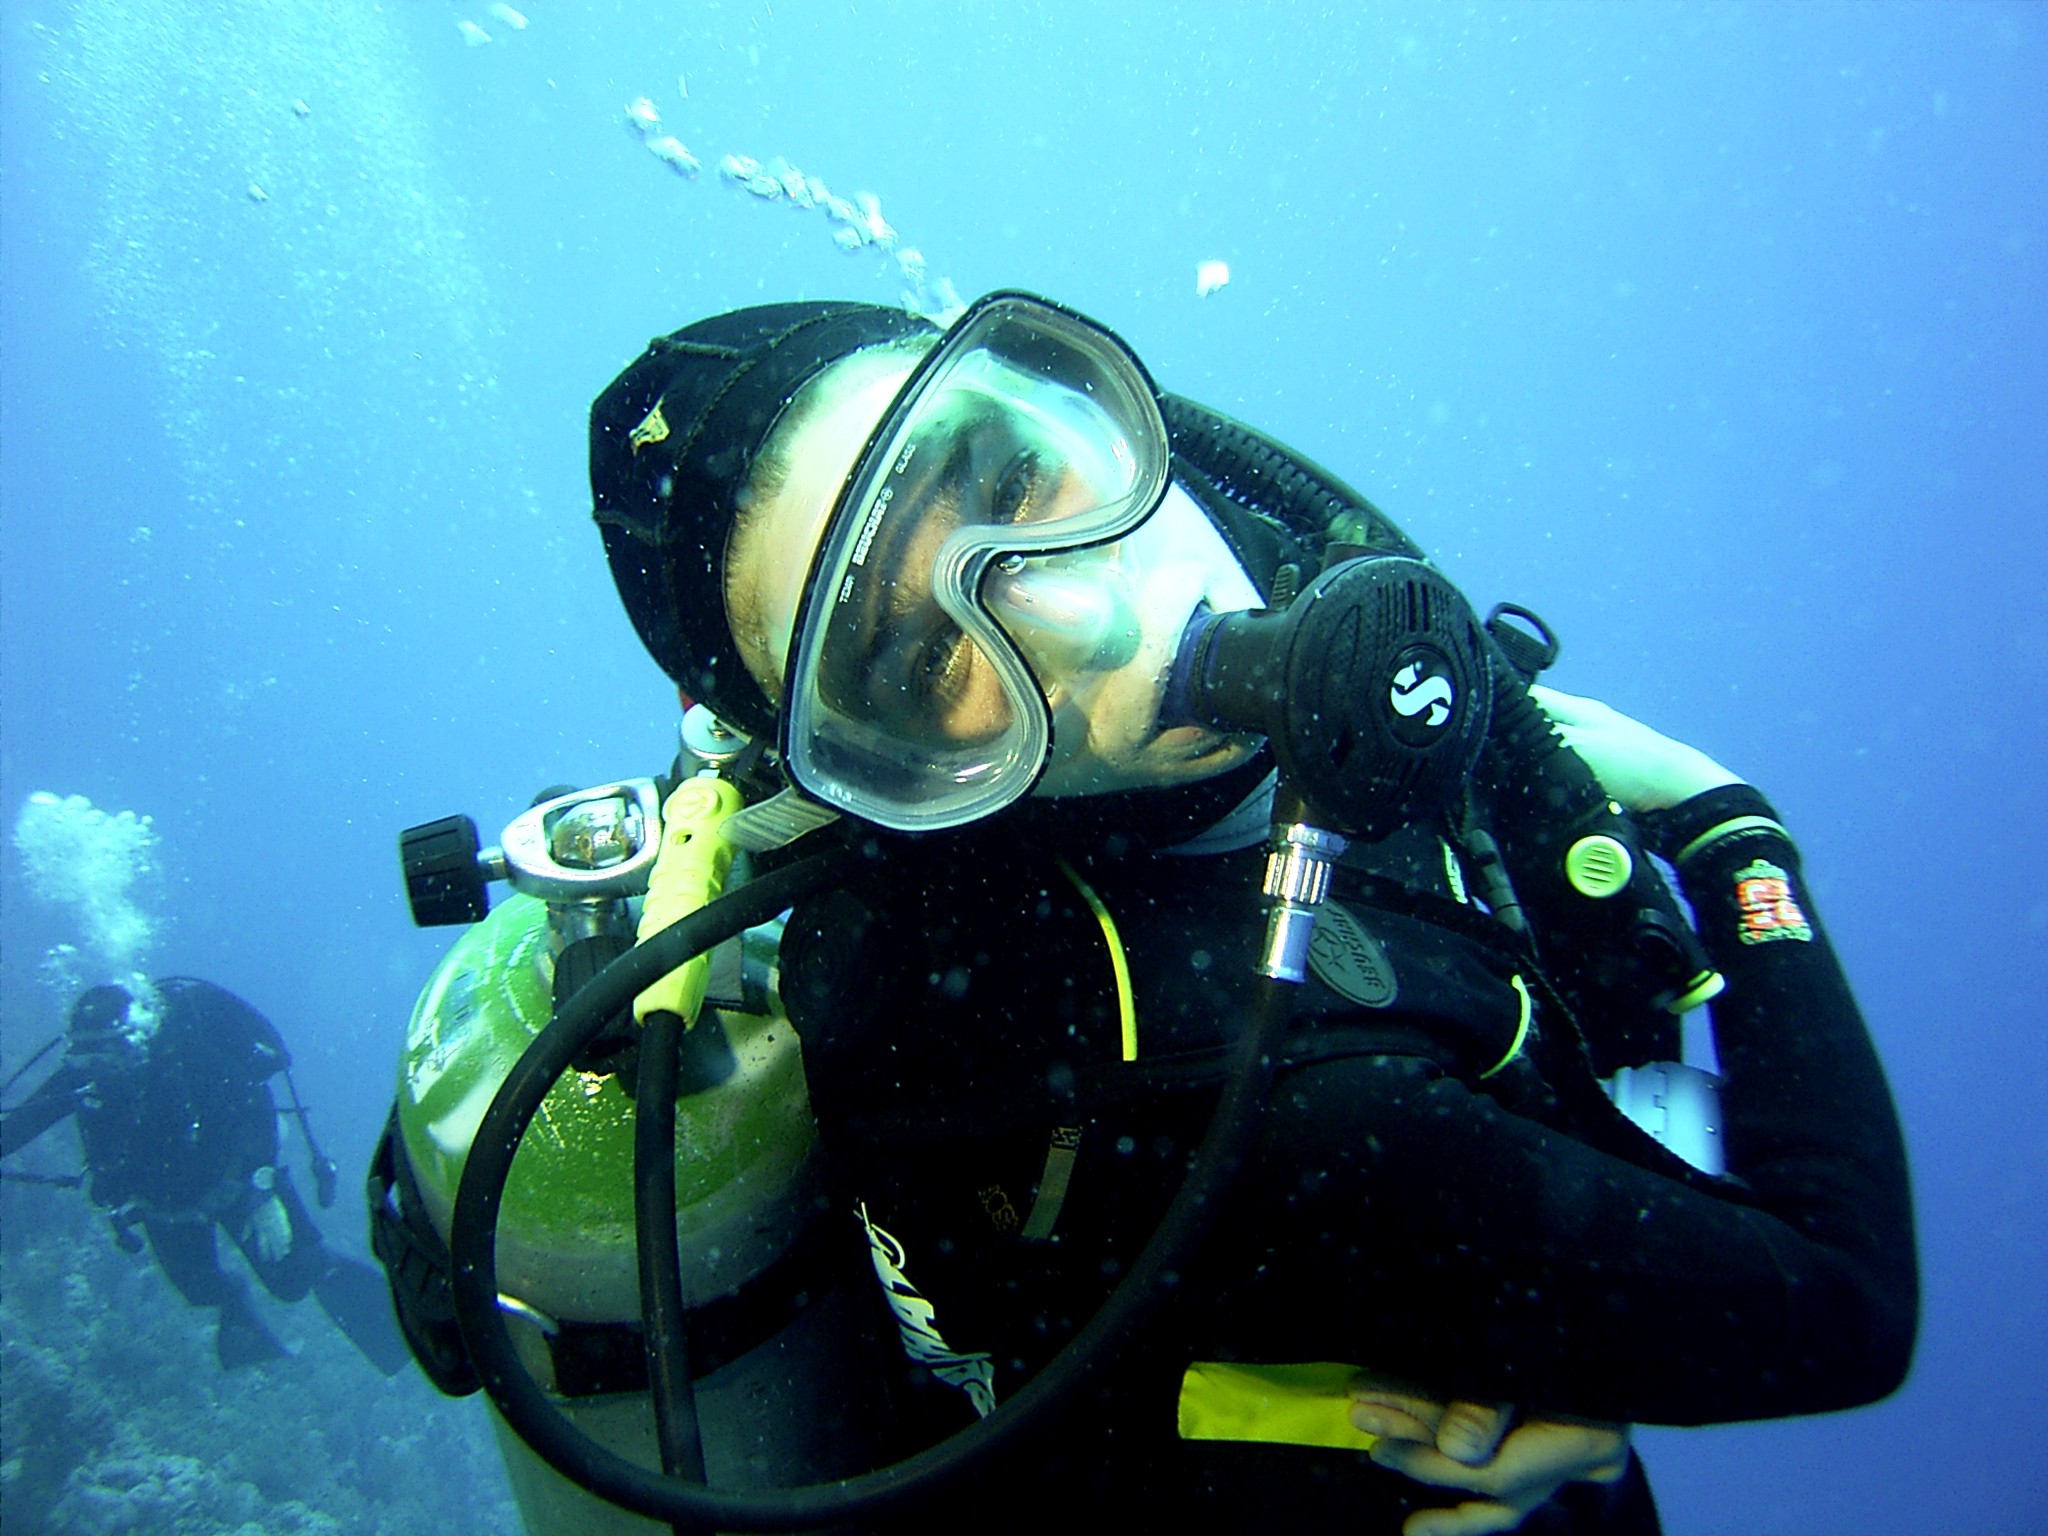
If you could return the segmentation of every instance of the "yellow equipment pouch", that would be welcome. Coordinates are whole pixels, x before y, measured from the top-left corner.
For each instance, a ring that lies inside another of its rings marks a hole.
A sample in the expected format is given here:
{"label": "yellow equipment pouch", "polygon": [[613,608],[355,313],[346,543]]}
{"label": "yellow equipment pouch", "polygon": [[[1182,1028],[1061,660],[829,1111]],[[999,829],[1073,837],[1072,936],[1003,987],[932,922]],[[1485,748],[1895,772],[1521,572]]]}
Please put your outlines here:
{"label": "yellow equipment pouch", "polygon": [[1367,1451],[1379,1438],[1357,1429],[1350,1423],[1351,1385],[1361,1372],[1357,1366],[1328,1362],[1256,1364],[1197,1361],[1185,1370],[1178,1403],[1178,1432],[1182,1439],[1276,1443]]}

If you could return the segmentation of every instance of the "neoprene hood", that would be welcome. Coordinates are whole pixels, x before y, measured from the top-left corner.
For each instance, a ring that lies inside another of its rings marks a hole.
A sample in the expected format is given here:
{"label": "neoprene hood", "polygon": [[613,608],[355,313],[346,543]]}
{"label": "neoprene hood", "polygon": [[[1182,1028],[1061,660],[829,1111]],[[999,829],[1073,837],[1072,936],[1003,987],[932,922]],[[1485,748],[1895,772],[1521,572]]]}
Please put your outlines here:
{"label": "neoprene hood", "polygon": [[725,548],[740,493],[770,432],[798,389],[825,368],[857,350],[936,330],[932,323],[898,309],[850,302],[805,302],[752,307],[711,317],[655,340],[594,402],[590,425],[590,474],[595,511],[618,592],[643,644],[679,688],[743,732],[772,735],[776,711],[741,660],[728,625],[723,592]]}

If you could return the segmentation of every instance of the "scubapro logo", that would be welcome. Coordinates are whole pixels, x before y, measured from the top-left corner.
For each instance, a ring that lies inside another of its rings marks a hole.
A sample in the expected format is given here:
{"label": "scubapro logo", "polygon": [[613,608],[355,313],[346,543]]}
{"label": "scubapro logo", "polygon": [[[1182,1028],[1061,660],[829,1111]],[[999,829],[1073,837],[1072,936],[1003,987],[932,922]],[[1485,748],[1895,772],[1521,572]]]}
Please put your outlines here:
{"label": "scubapro logo", "polygon": [[1419,724],[1432,728],[1442,727],[1450,718],[1456,695],[1449,678],[1435,665],[1426,668],[1422,661],[1410,660],[1396,671],[1390,686],[1389,703],[1398,714],[1409,719],[1420,716]]}

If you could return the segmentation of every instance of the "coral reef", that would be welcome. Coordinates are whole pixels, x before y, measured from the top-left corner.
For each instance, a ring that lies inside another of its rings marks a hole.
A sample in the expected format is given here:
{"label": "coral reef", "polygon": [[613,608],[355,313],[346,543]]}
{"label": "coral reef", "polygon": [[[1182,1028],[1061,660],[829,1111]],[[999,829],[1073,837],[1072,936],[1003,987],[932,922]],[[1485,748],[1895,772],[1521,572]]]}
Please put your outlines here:
{"label": "coral reef", "polygon": [[0,1188],[0,1522],[10,1535],[105,1536],[131,1532],[165,1536],[333,1536],[348,1531],[443,1536],[520,1530],[481,1401],[442,1399],[413,1371],[386,1381],[363,1361],[311,1302],[284,1308],[259,1297],[267,1322],[292,1351],[292,1358],[228,1374],[213,1359],[211,1314],[188,1308],[145,1258],[118,1252],[99,1219],[75,1192],[11,1183]]}

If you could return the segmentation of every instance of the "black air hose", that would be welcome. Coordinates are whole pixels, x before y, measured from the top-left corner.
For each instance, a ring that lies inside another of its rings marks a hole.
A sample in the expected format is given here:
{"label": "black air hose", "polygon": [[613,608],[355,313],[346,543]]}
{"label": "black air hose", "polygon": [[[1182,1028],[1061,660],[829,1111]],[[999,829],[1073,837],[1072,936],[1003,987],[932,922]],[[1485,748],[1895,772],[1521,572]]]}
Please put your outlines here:
{"label": "black air hose", "polygon": [[642,1027],[634,1117],[634,1179],[637,1252],[642,1318],[662,1471],[702,1482],[706,1479],[702,1441],[696,1410],[676,1225],[677,1195],[675,1166],[677,1086],[685,1020],[666,1010],[652,1012]]}
{"label": "black air hose", "polygon": [[1341,520],[1361,519],[1365,536],[1349,539],[1379,553],[1397,553],[1425,560],[1424,552],[1380,509],[1338,477],[1261,432],[1185,397],[1167,394],[1159,401],[1174,449],[1205,474],[1218,489],[1236,503],[1275,522],[1294,537],[1310,541],[1318,551]]}
{"label": "black air hose", "polygon": [[1160,1301],[1177,1287],[1256,1134],[1291,1012],[1292,987],[1268,980],[1258,991],[1251,1026],[1238,1044],[1232,1071],[1190,1170],[1153,1235],[1093,1318],[1006,1404],[968,1429],[912,1457],[850,1480],[756,1493],[716,1492],[684,1477],[650,1472],[586,1436],[557,1408],[519,1360],[499,1304],[495,1244],[505,1187],[519,1142],[548,1091],[615,1012],[676,966],[840,878],[852,851],[838,849],[759,878],[692,914],[611,964],[572,998],[514,1065],[479,1124],[458,1189],[451,1225],[453,1298],[464,1341],[484,1388],[505,1420],[536,1453],[577,1485],[625,1509],[684,1528],[761,1532],[810,1530],[902,1507],[961,1477],[1038,1423],[1115,1355]]}
{"label": "black air hose", "polygon": [[1489,637],[1486,646],[1493,686],[1493,725],[1483,763],[1491,805],[1504,821],[1503,836],[1538,857],[1546,857],[1577,835],[1579,824],[1606,808],[1608,796],[1584,760],[1568,748],[1554,724],[1535,701],[1526,681]]}

